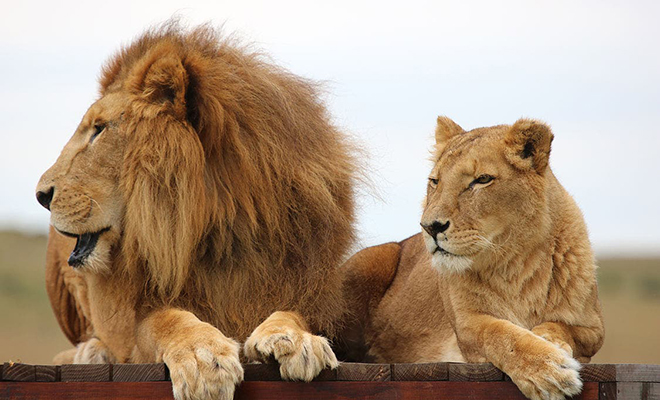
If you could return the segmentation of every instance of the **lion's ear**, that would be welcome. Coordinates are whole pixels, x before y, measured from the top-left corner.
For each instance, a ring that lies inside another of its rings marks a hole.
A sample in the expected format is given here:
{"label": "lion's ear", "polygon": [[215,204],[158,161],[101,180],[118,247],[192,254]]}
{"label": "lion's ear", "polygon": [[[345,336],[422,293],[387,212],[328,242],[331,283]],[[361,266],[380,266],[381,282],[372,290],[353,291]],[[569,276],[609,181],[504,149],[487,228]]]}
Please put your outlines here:
{"label": "lion's ear", "polygon": [[539,121],[521,118],[508,130],[505,139],[505,144],[507,145],[506,154],[507,159],[516,167],[520,169],[530,169],[532,168],[541,174],[545,171],[548,165],[551,148],[551,144],[554,136],[549,126]]}
{"label": "lion's ear", "polygon": [[189,80],[188,74],[180,58],[167,49],[153,49],[150,56],[134,68],[129,84],[138,96],[151,103],[170,107],[175,114],[179,116],[184,116],[186,109],[186,92]]}
{"label": "lion's ear", "polygon": [[444,145],[454,136],[464,132],[462,128],[452,120],[445,116],[438,116],[437,120],[437,124],[435,133],[436,145]]}

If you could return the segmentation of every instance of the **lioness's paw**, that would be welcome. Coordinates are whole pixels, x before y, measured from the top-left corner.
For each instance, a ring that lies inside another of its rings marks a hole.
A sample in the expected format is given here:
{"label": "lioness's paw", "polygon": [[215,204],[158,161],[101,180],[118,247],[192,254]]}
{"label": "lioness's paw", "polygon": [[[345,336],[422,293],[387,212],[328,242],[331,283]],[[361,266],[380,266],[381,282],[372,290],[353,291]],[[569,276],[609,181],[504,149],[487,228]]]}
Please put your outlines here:
{"label": "lioness's paw", "polygon": [[73,360],[73,364],[104,364],[117,362],[115,358],[103,342],[96,338],[92,338],[87,341],[79,343],[76,348]]}
{"label": "lioness's paw", "polygon": [[239,358],[239,343],[225,337],[218,332],[217,336],[209,335],[203,340],[183,340],[173,344],[164,354],[163,359],[169,369],[175,399],[180,400],[205,399],[220,399],[227,400],[233,398],[235,388],[243,379],[243,370]]}
{"label": "lioness's paw", "polygon": [[338,366],[338,361],[326,338],[302,331],[296,331],[289,329],[278,332],[268,332],[258,329],[247,339],[244,347],[245,355],[252,361],[268,362],[272,357],[280,363],[280,373],[283,379],[292,380],[298,380],[308,382],[315,378],[321,371],[327,367],[334,369]]}
{"label": "lioness's paw", "polygon": [[533,400],[562,400],[568,397],[573,396],[581,392],[583,385],[579,375],[579,371],[581,367],[580,363],[569,355],[566,351],[556,345],[552,345],[553,351],[545,355],[537,355],[537,360],[525,360],[524,362],[530,367],[526,373],[511,378],[524,395]]}

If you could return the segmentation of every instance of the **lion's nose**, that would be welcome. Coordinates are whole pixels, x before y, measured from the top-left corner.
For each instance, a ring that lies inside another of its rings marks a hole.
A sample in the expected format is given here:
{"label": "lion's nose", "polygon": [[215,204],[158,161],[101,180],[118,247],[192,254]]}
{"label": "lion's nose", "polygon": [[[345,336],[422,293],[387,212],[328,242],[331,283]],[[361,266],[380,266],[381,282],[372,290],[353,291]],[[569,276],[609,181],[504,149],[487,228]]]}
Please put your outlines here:
{"label": "lion's nose", "polygon": [[443,223],[439,221],[434,221],[433,223],[429,224],[421,224],[423,228],[431,237],[436,238],[437,234],[445,231],[449,228],[450,224],[450,222],[448,221]]}
{"label": "lion's nose", "polygon": [[36,195],[37,199],[37,200],[42,206],[48,210],[50,210],[50,205],[53,197],[54,191],[54,187],[50,187],[45,191],[37,191]]}

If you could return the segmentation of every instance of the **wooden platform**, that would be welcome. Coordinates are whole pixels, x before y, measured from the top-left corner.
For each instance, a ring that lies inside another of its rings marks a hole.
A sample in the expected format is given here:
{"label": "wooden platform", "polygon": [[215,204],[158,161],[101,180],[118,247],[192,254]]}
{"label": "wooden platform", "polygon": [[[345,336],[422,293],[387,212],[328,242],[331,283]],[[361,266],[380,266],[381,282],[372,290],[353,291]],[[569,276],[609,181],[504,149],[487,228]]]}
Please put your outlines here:
{"label": "wooden platform", "polygon": [[[245,364],[245,380],[237,390],[236,399],[313,399],[318,400],[341,399],[395,399],[399,400],[435,398],[440,399],[525,399],[508,377],[490,364],[431,363],[427,364],[367,364],[345,363],[335,370],[325,370],[311,383],[285,382],[281,380],[277,365]],[[55,366],[4,363],[0,368],[0,399],[172,399],[168,369],[162,364],[68,365]],[[587,364],[580,373],[584,384],[583,392],[576,398],[594,400],[660,400],[660,365],[622,364]]]}

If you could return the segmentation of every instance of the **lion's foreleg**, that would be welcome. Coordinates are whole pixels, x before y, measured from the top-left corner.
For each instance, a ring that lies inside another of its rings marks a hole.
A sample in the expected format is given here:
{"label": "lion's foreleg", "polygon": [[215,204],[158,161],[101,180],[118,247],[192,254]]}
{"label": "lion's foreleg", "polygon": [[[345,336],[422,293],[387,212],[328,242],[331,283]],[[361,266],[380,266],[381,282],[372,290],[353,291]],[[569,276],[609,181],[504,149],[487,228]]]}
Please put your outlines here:
{"label": "lion's foreleg", "polygon": [[338,361],[326,338],[312,334],[302,316],[296,312],[275,312],[254,330],[245,343],[244,348],[246,357],[253,361],[268,362],[272,356],[280,363],[280,374],[284,379],[293,380],[310,381],[327,367],[334,368],[338,367]]}
{"label": "lion's foreleg", "polygon": [[138,323],[136,353],[134,357],[137,362],[165,362],[170,371],[175,399],[204,399],[209,398],[232,399],[236,385],[243,380],[243,371],[239,358],[239,343],[225,336],[213,326],[200,320],[190,312],[174,308],[165,308],[150,313]]}
{"label": "lion's foreleg", "polygon": [[537,335],[531,331],[516,325],[509,321],[500,319],[484,314],[473,314],[464,317],[457,321],[456,330],[457,336],[462,349],[467,348],[474,349],[489,361],[509,375],[513,381],[527,397],[535,400],[560,399],[574,395],[580,392],[582,387],[578,372],[580,368],[579,363],[567,352],[561,347]]}

